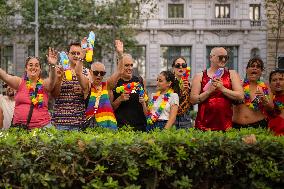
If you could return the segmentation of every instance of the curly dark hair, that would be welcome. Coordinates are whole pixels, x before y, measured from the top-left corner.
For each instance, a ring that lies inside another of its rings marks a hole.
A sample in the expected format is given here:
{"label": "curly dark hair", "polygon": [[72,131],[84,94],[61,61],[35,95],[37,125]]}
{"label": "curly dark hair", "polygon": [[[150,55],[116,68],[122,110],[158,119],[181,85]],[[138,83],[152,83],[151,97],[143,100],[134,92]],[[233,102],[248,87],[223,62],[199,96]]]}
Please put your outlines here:
{"label": "curly dark hair", "polygon": [[259,64],[261,68],[262,72],[264,69],[264,64],[262,59],[258,57],[253,57],[255,58],[252,58],[249,60],[246,68],[249,69],[247,68],[251,67],[252,64],[255,63]]}

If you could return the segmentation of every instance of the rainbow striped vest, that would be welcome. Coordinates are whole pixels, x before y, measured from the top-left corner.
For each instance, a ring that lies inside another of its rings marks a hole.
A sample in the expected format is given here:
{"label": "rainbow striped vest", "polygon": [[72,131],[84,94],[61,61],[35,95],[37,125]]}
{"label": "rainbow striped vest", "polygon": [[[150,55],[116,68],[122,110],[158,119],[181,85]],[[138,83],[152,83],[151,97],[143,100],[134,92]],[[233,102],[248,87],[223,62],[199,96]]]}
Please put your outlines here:
{"label": "rainbow striped vest", "polygon": [[101,95],[99,100],[99,104],[97,110],[95,109],[96,97],[97,99],[99,93],[96,90],[92,85],[91,89],[91,92],[88,104],[86,111],[86,118],[89,119],[94,116],[98,126],[106,128],[115,129],[117,129],[117,122],[114,114],[113,111],[112,105],[111,105],[107,88],[107,84],[106,82],[102,82],[102,88]]}

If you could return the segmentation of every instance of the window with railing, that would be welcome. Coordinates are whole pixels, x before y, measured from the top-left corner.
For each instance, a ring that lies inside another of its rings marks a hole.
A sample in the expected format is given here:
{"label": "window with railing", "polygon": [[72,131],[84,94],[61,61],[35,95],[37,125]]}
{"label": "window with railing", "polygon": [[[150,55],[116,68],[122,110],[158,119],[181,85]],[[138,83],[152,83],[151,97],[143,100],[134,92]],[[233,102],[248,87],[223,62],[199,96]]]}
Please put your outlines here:
{"label": "window with railing", "polygon": [[140,45],[142,46],[137,46],[131,49],[131,54],[134,61],[133,70],[134,75],[139,75],[143,77],[144,79],[146,76],[146,46]]}
{"label": "window with railing", "polygon": [[[238,71],[238,56],[239,58],[238,51],[238,46],[223,46],[227,51],[228,56],[229,54],[229,59],[226,67],[229,69],[232,69]],[[211,50],[216,46],[207,46],[206,49],[207,56],[205,57],[209,57],[207,59],[207,68],[211,67],[210,66],[210,58],[209,60]]]}
{"label": "window with railing", "polygon": [[249,15],[251,22],[251,26],[259,26],[261,25],[260,16],[260,4],[250,4]]}
{"label": "window with railing", "polygon": [[1,50],[0,54],[1,58],[1,68],[7,72],[7,73],[12,74],[16,74],[14,73],[13,58],[13,46],[5,46],[0,49]]}
{"label": "window with railing", "polygon": [[172,64],[173,60],[179,57],[184,57],[186,60],[188,66],[191,66],[191,47],[189,46],[161,46],[160,48],[161,52],[160,59],[160,71],[166,70],[170,70],[172,68]]}
{"label": "window with railing", "polygon": [[184,18],[184,4],[168,4],[168,18]]}
{"label": "window with railing", "polygon": [[230,18],[230,4],[215,4],[215,18]]}
{"label": "window with railing", "polygon": [[250,4],[249,14],[250,18],[250,20],[257,21],[255,20],[260,20],[260,4]]}

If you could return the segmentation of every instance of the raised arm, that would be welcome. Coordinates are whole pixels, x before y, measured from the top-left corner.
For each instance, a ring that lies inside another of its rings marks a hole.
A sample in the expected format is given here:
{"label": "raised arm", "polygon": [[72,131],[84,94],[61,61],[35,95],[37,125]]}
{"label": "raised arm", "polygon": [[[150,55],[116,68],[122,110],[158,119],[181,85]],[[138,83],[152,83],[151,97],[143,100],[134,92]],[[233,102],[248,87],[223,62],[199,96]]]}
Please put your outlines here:
{"label": "raised arm", "polygon": [[54,49],[49,47],[48,52],[47,59],[49,66],[49,77],[46,79],[45,79],[43,84],[45,89],[49,92],[53,91],[54,88],[56,83],[56,66],[58,59],[58,54]]}
{"label": "raised arm", "polygon": [[18,88],[21,82],[21,78],[17,76],[13,76],[8,74],[2,69],[0,67],[0,79],[3,81],[12,88],[16,90],[18,90]]}
{"label": "raised arm", "polygon": [[111,90],[114,88],[117,82],[121,76],[121,75],[123,72],[123,62],[121,60],[123,53],[123,42],[119,40],[115,40],[115,46],[119,61],[118,59],[118,61],[117,68],[115,72],[107,79],[108,89]]}
{"label": "raised arm", "polygon": [[[80,85],[82,89],[84,96],[84,98],[86,98],[89,92],[90,85],[90,81],[89,81],[88,77],[83,74],[83,65],[84,59],[86,52],[86,50],[81,49],[80,57],[77,57],[76,62],[75,69],[75,73],[78,79]],[[87,38],[85,37],[81,42],[82,45],[86,43],[87,43]]]}

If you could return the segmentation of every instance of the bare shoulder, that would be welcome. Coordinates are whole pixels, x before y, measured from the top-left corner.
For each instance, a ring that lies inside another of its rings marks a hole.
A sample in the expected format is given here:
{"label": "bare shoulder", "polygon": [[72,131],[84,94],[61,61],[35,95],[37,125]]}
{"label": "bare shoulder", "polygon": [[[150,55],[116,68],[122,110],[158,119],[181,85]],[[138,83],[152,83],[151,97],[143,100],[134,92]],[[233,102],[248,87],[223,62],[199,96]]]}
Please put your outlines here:
{"label": "bare shoulder", "polygon": [[201,71],[200,73],[196,73],[193,78],[192,82],[193,84],[198,81],[201,81],[202,79],[203,74]]}

